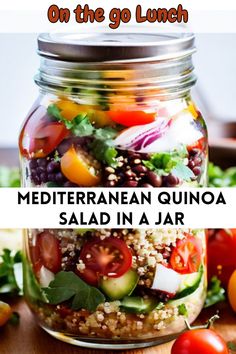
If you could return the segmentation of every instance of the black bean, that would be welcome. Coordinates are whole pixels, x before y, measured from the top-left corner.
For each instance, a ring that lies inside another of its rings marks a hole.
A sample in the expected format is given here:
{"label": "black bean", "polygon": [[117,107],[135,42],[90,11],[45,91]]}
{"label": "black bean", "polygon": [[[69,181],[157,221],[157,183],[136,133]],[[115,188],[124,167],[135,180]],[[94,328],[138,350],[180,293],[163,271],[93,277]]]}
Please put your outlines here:
{"label": "black bean", "polygon": [[33,159],[31,161],[30,159],[29,165],[30,169],[34,169],[38,166],[37,161],[38,160]]}
{"label": "black bean", "polygon": [[42,183],[46,183],[48,181],[48,177],[46,173],[44,172],[43,171],[40,175],[40,179]]}
{"label": "black bean", "polygon": [[37,175],[37,173],[35,169],[31,169],[31,173],[30,174],[32,178]]}
{"label": "black bean", "polygon": [[50,173],[51,173],[59,169],[60,167],[60,163],[55,161],[51,161],[47,166],[47,172]]}
{"label": "black bean", "polygon": [[56,175],[52,173],[49,173],[48,176],[48,181],[52,182],[56,182]]}
{"label": "black bean", "polygon": [[125,176],[129,178],[130,179],[132,179],[136,177],[136,175],[131,169],[125,172]]}
{"label": "black bean", "polygon": [[128,156],[134,158],[135,159],[136,158],[140,158],[141,156],[142,155],[138,153],[133,151],[128,151]]}
{"label": "black bean", "polygon": [[142,160],[149,160],[150,159],[150,155],[151,154],[145,153],[143,154],[142,155]]}
{"label": "black bean", "polygon": [[153,188],[153,186],[151,184],[147,183],[143,183],[139,186],[141,187],[148,188]]}
{"label": "black bean", "polygon": [[66,180],[65,179],[64,175],[60,172],[58,172],[57,174],[56,172],[55,179],[57,183],[62,183]]}
{"label": "black bean", "polygon": [[152,171],[148,171],[146,175],[148,180],[152,186],[156,187],[160,187],[162,184],[162,178],[154,172]]}
{"label": "black bean", "polygon": [[40,185],[41,183],[40,177],[36,175],[33,179],[33,181],[36,185]]}
{"label": "black bean", "polygon": [[37,163],[39,167],[46,167],[47,165],[47,160],[42,158],[43,159],[37,159]]}
{"label": "black bean", "polygon": [[140,164],[140,165],[135,166],[133,169],[134,172],[138,174],[142,173],[146,173],[148,171],[147,167],[144,166]]}
{"label": "black bean", "polygon": [[202,159],[199,157],[195,157],[193,161],[195,165],[196,166],[200,166],[202,163]]}
{"label": "black bean", "polygon": [[191,170],[192,169],[195,167],[195,164],[193,160],[190,160],[188,164],[188,166]]}
{"label": "black bean", "polygon": [[195,175],[195,176],[199,176],[201,173],[201,168],[197,166],[192,169],[194,170],[192,170]]}
{"label": "black bean", "polygon": [[179,184],[180,180],[179,182],[179,178],[171,174],[167,175],[169,176],[166,176],[165,180],[167,184],[169,187],[173,187]]}
{"label": "black bean", "polygon": [[138,186],[138,182],[133,180],[129,180],[131,181],[126,181],[123,186],[126,187],[137,187]]}

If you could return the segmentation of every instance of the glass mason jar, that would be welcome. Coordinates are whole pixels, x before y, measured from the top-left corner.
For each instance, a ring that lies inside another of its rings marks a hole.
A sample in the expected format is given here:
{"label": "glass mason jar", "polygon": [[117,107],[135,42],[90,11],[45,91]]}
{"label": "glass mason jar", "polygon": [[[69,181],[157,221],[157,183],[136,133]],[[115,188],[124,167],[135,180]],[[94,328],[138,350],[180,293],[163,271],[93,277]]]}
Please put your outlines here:
{"label": "glass mason jar", "polygon": [[[33,106],[22,128],[19,143],[22,173],[22,186],[27,187],[154,187],[201,187],[206,185],[207,167],[207,135],[204,120],[192,100],[190,91],[195,82],[192,60],[194,50],[194,36],[187,34],[163,35],[153,34],[114,34],[74,35],[41,35],[38,42],[41,65],[36,81],[40,89],[40,97]],[[37,229],[25,231],[24,286],[25,297],[40,326],[55,337],[65,341],[87,347],[120,349],[142,347],[168,341],[185,328],[185,319],[193,322],[202,309],[206,289],[205,230],[179,229],[118,229]]]}

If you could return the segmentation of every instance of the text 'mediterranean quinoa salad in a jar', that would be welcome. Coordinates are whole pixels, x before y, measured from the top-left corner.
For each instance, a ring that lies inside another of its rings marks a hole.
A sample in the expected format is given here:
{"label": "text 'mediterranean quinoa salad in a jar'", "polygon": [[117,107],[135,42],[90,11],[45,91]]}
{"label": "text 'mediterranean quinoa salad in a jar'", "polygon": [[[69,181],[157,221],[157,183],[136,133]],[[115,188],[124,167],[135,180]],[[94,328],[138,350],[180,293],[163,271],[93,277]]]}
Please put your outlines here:
{"label": "text 'mediterranean quinoa salad in a jar'", "polygon": [[[187,34],[92,33],[87,34],[41,34],[38,40],[38,50],[41,57],[41,66],[35,80],[40,89],[40,96],[33,106],[21,130],[19,144],[21,159],[23,187],[142,187],[146,188],[165,187],[201,187],[206,185],[207,161],[207,136],[205,123],[199,111],[192,100],[190,91],[196,80],[193,72],[192,55],[195,51],[193,35]],[[24,282],[25,297],[40,326],[52,335],[64,341],[86,347],[109,349],[136,348],[164,342],[171,339],[185,328],[185,319],[192,323],[201,311],[205,298],[206,284],[205,231],[188,229],[29,229],[25,233]]]}

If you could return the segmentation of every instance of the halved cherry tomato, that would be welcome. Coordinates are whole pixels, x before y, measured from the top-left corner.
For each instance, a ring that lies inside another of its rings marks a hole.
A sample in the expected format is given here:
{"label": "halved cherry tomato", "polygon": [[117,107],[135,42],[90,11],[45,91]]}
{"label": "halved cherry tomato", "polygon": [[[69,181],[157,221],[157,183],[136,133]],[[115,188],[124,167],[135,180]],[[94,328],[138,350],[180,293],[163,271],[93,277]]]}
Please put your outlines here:
{"label": "halved cherry tomato", "polygon": [[37,237],[36,245],[33,253],[31,253],[31,257],[38,257],[37,260],[33,259],[32,258],[32,263],[35,262],[34,264],[34,268],[39,267],[41,263],[49,270],[54,273],[57,273],[61,268],[61,258],[62,258],[60,246],[59,242],[54,235],[47,231],[43,231],[45,232],[40,233]]}
{"label": "halved cherry tomato", "polygon": [[208,276],[210,280],[212,276],[217,275],[221,281],[223,286],[227,287],[228,282],[231,275],[236,268],[236,229],[222,229],[218,230],[209,231],[207,252],[208,250]]}
{"label": "halved cherry tomato", "polygon": [[138,125],[142,125],[152,123],[156,118],[156,112],[150,112],[152,113],[141,111],[111,111],[107,112],[109,117],[115,122],[122,125],[129,127]]}
{"label": "halved cherry tomato", "polygon": [[192,236],[188,236],[187,238],[180,240],[178,240],[176,246],[172,252],[170,260],[171,267],[176,271],[182,274],[186,274],[190,273],[197,272],[201,263],[201,258],[202,248],[200,242],[196,238]]}
{"label": "halved cherry tomato", "polygon": [[3,326],[10,318],[12,314],[12,310],[10,306],[7,303],[0,301],[0,326]]}
{"label": "halved cherry tomato", "polygon": [[63,174],[72,182],[81,186],[89,187],[91,186],[95,186],[99,184],[101,180],[100,169],[100,164],[91,156],[82,149],[76,149],[72,146],[61,158],[61,169]]}
{"label": "halved cherry tomato", "polygon": [[19,147],[22,155],[28,158],[40,158],[45,157],[52,152],[69,133],[64,124],[60,122],[51,121],[50,117],[47,115],[45,107],[39,106],[31,115],[28,119],[21,133],[19,143]]}
{"label": "halved cherry tomato", "polygon": [[99,278],[100,278],[99,273],[91,269],[85,268],[82,272],[77,270],[76,272],[79,276],[81,278],[87,283],[91,285],[96,287],[98,286]]}
{"label": "halved cherry tomato", "polygon": [[225,342],[217,333],[210,329],[194,329],[186,332],[180,335],[174,343],[171,350],[171,354],[228,354],[229,351]]}
{"label": "halved cherry tomato", "polygon": [[84,280],[90,284],[96,285],[100,276],[106,276],[114,278],[121,276],[129,270],[132,264],[132,254],[124,241],[120,239],[113,237],[108,237],[103,240],[95,238],[91,240],[86,242],[83,246],[80,254],[80,258],[85,265],[85,271],[81,272],[81,276]]}

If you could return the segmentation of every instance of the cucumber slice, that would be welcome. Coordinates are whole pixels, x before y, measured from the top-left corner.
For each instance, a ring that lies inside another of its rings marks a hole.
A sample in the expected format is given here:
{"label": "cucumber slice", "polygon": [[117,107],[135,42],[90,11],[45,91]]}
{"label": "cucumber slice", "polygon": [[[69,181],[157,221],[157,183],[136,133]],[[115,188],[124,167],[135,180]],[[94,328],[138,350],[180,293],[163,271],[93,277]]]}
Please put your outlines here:
{"label": "cucumber slice", "polygon": [[199,286],[201,282],[203,274],[203,264],[200,268],[198,273],[195,273],[191,275],[186,276],[186,278],[183,283],[182,286],[182,290],[180,287],[180,292],[178,292],[174,299],[175,300],[185,297],[191,294],[196,291],[196,290]]}
{"label": "cucumber slice", "polygon": [[158,303],[158,302],[155,298],[151,298],[145,299],[141,297],[129,297],[127,296],[122,300],[121,305],[121,309],[126,312],[143,314],[151,312],[153,309],[157,307]]}
{"label": "cucumber slice", "polygon": [[112,300],[118,300],[123,298],[123,297],[131,294],[136,286],[138,282],[139,278],[138,274],[133,270],[130,270],[127,272],[122,276],[118,278],[112,278],[102,279],[100,283],[100,287],[103,292]]}
{"label": "cucumber slice", "polygon": [[198,281],[200,273],[199,272],[195,272],[195,273],[184,275],[181,276],[181,283],[179,288],[179,292],[180,292],[187,288],[194,286],[194,284]]}

